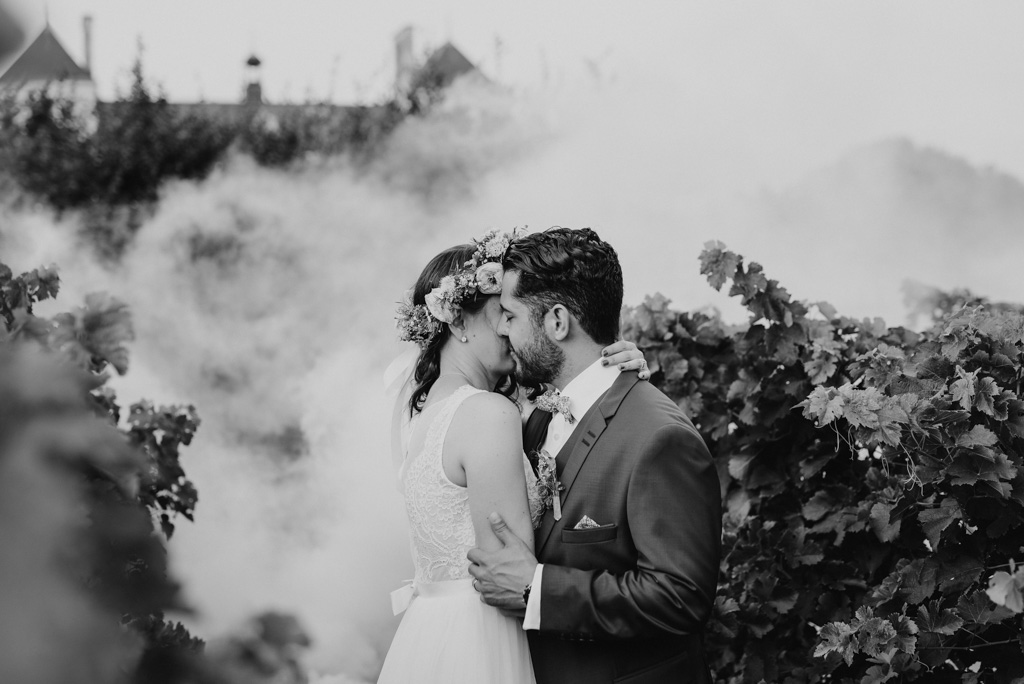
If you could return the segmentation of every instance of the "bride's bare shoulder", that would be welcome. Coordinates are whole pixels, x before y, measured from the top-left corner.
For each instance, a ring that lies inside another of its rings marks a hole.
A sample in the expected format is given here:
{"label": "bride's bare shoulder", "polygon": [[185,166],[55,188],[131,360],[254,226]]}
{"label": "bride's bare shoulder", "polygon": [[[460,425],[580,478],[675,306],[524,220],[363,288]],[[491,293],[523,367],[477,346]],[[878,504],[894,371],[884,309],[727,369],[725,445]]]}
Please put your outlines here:
{"label": "bride's bare shoulder", "polygon": [[493,392],[479,392],[467,398],[460,409],[456,420],[461,426],[474,432],[515,431],[521,430],[521,422],[517,405],[503,395]]}
{"label": "bride's bare shoulder", "polygon": [[510,399],[496,392],[479,392],[467,398],[464,403],[465,410],[468,414],[472,414],[481,417],[489,416],[494,417],[505,417],[510,416],[518,421],[519,410],[516,404]]}
{"label": "bride's bare shoulder", "polygon": [[465,400],[453,420],[446,445],[450,452],[465,469],[474,466],[490,468],[499,463],[517,463],[522,453],[522,427],[517,406],[509,399],[499,394],[490,392],[479,392]]}

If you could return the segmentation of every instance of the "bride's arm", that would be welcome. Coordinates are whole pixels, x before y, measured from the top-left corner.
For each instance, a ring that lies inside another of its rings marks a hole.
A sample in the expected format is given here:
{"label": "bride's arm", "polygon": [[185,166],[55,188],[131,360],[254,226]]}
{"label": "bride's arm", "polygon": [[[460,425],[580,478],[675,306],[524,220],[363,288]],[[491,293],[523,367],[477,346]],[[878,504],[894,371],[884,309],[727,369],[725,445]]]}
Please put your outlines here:
{"label": "bride's arm", "polygon": [[505,397],[495,393],[481,393],[467,399],[456,415],[449,430],[445,449],[461,467],[464,473],[477,547],[490,551],[500,548],[501,544],[493,532],[487,518],[493,511],[499,513],[513,532],[533,548],[533,532],[526,492],[521,423],[517,407]]}
{"label": "bride's arm", "polygon": [[644,354],[633,341],[619,340],[602,350],[603,361],[607,361],[606,365],[616,365],[620,371],[637,370],[640,380],[650,380],[651,373],[646,364]]}

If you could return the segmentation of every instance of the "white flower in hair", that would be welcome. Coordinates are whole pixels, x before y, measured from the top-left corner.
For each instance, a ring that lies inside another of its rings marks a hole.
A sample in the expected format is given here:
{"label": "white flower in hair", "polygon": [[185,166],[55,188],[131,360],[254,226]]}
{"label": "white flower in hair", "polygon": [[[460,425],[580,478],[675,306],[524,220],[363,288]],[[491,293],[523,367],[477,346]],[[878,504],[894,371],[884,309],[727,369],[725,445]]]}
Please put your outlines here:
{"label": "white flower in hair", "polygon": [[498,239],[492,240],[487,243],[485,253],[488,258],[499,258],[503,256],[508,247],[509,243],[508,239],[502,239]]}
{"label": "white flower in hair", "polygon": [[476,294],[491,295],[500,293],[504,271],[500,261],[511,243],[517,238],[519,228],[502,235],[496,228],[490,231],[481,239],[473,239],[476,249],[461,271],[443,277],[437,286],[424,296],[425,305],[414,306],[408,301],[400,305],[396,317],[401,339],[405,341],[413,341],[425,348],[435,336],[441,332],[443,323],[452,323],[462,314],[462,303]]}
{"label": "white flower in hair", "polygon": [[449,275],[443,277],[438,286],[425,296],[425,303],[432,316],[443,323],[452,323],[458,315],[460,309],[453,303],[456,287],[456,282],[453,276]]}
{"label": "white flower in hair", "polygon": [[476,272],[475,277],[477,288],[479,292],[486,295],[499,294],[502,288],[503,269],[500,263],[494,262],[489,262],[480,266]]}

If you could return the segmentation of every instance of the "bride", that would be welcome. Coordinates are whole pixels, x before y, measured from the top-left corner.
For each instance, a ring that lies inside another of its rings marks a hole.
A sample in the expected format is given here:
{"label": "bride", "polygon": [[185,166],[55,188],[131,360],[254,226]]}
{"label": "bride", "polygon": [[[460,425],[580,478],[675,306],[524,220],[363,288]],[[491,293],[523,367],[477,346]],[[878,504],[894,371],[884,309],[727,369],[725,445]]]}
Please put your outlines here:
{"label": "bride", "polygon": [[[491,232],[481,240],[444,250],[427,264],[413,288],[411,300],[399,307],[398,324],[401,339],[418,343],[420,352],[396,407],[394,433],[400,457],[399,475],[411,531],[415,578],[412,585],[392,594],[396,612],[406,609],[381,671],[377,684],[405,684],[409,682],[521,684],[535,682],[526,637],[520,620],[483,603],[472,586],[466,555],[471,548],[495,549],[501,546],[486,517],[497,511],[516,535],[532,542],[532,529],[544,513],[532,468],[524,455],[514,360],[507,339],[496,332],[503,315],[499,302],[502,278],[501,259],[514,235]],[[619,342],[607,349],[609,363],[620,363],[620,369],[646,369],[642,355],[632,343]]]}

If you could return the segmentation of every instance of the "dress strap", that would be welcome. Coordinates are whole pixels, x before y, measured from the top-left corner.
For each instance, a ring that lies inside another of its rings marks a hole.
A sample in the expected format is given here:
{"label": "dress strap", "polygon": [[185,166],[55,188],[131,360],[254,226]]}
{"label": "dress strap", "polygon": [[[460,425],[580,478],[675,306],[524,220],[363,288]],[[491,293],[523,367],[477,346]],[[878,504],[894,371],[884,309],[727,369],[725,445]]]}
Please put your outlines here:
{"label": "dress strap", "polygon": [[442,448],[445,437],[456,412],[463,402],[471,396],[485,391],[467,384],[456,389],[450,396],[443,400],[445,402],[432,422],[428,430],[425,441],[426,445],[436,447],[436,458],[440,461]]}

